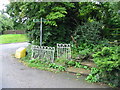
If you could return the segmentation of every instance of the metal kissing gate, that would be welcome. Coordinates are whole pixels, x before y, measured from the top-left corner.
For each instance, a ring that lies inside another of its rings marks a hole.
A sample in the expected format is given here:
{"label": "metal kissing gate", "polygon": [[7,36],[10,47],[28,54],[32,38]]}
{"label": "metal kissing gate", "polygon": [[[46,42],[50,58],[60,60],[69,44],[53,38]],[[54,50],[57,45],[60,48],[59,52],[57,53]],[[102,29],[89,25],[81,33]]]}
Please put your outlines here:
{"label": "metal kissing gate", "polygon": [[32,54],[31,58],[35,58],[33,59],[37,58],[41,60],[42,61],[48,61],[53,63],[54,61],[54,59],[55,47],[51,47],[43,46],[32,45],[31,49],[32,47]]}

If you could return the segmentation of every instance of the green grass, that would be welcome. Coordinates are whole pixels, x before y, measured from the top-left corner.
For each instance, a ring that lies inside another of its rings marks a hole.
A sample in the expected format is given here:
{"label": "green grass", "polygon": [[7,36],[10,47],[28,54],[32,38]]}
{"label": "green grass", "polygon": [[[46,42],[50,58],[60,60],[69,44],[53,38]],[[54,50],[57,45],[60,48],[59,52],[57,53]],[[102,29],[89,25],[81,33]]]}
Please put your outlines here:
{"label": "green grass", "polygon": [[28,40],[25,34],[8,34],[4,35],[0,35],[0,44],[9,43],[23,42],[28,41]]}
{"label": "green grass", "polygon": [[52,72],[56,73],[61,72],[60,70],[51,68],[50,69],[49,64],[41,62],[41,61],[36,59],[34,62],[30,62],[34,60],[29,60],[28,57],[25,57],[21,59],[20,58],[19,62],[25,64],[23,65],[27,66],[31,68],[43,70]]}

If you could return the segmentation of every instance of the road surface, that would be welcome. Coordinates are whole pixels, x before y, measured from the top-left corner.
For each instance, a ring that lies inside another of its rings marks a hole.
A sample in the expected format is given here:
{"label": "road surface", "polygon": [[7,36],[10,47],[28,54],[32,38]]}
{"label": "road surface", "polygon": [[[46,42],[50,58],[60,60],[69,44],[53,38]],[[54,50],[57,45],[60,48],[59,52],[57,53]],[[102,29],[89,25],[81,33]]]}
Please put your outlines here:
{"label": "road surface", "polygon": [[105,88],[109,87],[105,85],[93,84],[89,83],[84,80],[85,77],[82,76],[77,80],[76,81],[77,77],[71,74],[63,72],[62,73],[58,73],[56,74],[51,72],[45,71],[34,69],[28,67],[23,65],[23,64],[17,61],[19,60],[15,58],[11,55],[15,53],[15,50],[19,48],[20,47],[26,46],[29,44],[27,43],[14,43],[10,44],[1,44],[0,47],[0,78],[2,82],[0,82],[0,88]]}

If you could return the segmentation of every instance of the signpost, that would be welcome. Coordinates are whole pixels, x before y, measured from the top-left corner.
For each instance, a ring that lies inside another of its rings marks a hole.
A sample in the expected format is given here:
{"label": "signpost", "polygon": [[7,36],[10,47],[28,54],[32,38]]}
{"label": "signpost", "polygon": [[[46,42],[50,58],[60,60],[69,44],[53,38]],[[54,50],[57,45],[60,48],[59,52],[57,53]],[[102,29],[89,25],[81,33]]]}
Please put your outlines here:
{"label": "signpost", "polygon": [[33,22],[39,23],[40,21],[40,46],[42,46],[42,16],[41,19],[33,19]]}
{"label": "signpost", "polygon": [[41,17],[40,29],[40,46],[42,46],[42,19]]}
{"label": "signpost", "polygon": [[40,46],[42,46],[42,22],[48,21],[50,20],[46,20],[41,17],[41,19],[33,19],[33,22],[38,23],[40,23]]}

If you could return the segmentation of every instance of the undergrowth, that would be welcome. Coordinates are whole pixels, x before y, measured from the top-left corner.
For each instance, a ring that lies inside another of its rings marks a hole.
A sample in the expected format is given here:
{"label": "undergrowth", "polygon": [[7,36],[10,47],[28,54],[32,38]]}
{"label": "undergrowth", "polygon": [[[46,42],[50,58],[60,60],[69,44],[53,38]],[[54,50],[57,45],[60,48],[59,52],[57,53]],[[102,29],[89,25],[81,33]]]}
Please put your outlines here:
{"label": "undergrowth", "polygon": [[[31,59],[31,52],[30,45],[27,49],[27,56],[21,59],[21,63],[22,62],[26,63],[24,64],[30,67],[44,70],[56,72],[66,71],[66,70],[68,67],[83,68],[87,70],[91,70],[91,72],[86,78],[87,81],[92,82],[102,82],[107,84],[113,87],[119,87],[120,79],[120,46],[118,45],[112,45],[107,43],[103,43],[105,44],[93,45],[84,44],[77,48],[76,47],[72,47],[72,60],[67,60],[64,58],[60,58],[55,60],[54,63],[46,62],[41,61],[37,59]],[[91,68],[87,66],[82,65],[80,62],[90,60],[88,59],[93,59],[93,60],[97,67]],[[80,75],[79,72],[78,75]]]}

